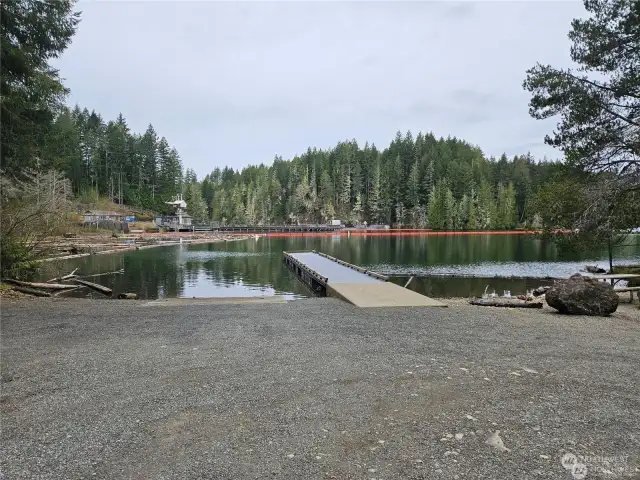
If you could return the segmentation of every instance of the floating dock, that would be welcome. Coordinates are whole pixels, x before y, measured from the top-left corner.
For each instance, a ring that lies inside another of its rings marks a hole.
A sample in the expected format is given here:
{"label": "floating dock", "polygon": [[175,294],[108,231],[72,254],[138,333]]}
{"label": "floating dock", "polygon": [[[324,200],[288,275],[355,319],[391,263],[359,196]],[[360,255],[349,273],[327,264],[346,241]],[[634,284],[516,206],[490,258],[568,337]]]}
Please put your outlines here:
{"label": "floating dock", "polygon": [[316,294],[337,297],[358,307],[407,307],[411,306],[430,307],[446,307],[447,305],[388,281],[388,277],[379,274],[316,251],[305,252],[283,252],[283,261],[298,277],[305,284]]}

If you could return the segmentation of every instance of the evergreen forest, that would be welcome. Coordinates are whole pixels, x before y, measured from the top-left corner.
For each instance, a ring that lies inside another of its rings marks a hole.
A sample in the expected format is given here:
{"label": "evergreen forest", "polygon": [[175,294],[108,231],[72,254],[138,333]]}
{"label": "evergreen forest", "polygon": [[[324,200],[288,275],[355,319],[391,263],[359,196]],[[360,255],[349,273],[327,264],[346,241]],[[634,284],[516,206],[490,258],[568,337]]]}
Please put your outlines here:
{"label": "evergreen forest", "polygon": [[[52,188],[58,190],[57,174],[65,178],[64,196],[71,194],[85,204],[103,196],[122,206],[162,213],[175,195],[182,194],[196,223],[249,224],[286,224],[323,223],[337,218],[348,224],[377,224],[445,230],[511,229],[521,227],[570,228],[610,238],[611,233],[634,225],[638,217],[638,77],[636,71],[640,41],[637,1],[621,0],[584,2],[592,18],[572,22],[572,60],[582,66],[580,72],[539,64],[528,71],[523,87],[532,94],[529,106],[533,118],[562,117],[557,132],[545,139],[564,156],[562,163],[533,158],[529,155],[489,157],[477,146],[455,137],[438,138],[432,133],[397,132],[386,147],[347,139],[328,149],[310,147],[292,159],[275,158],[237,171],[211,158],[210,173],[200,179],[166,138],[149,125],[145,132],[131,132],[123,113],[114,120],[106,120],[96,111],[65,105],[68,91],[50,61],[66,51],[81,20],[72,0],[49,2],[18,0],[1,3],[2,92],[1,171],[8,186],[18,185],[22,177],[38,178],[39,172],[54,172]],[[606,72],[603,78],[588,77],[591,72]],[[20,205],[19,196],[11,194],[15,207]]]}
{"label": "evergreen forest", "polygon": [[166,210],[164,202],[181,192],[187,202],[190,213],[198,223],[218,222],[224,224],[279,224],[324,223],[338,218],[347,224],[386,224],[398,227],[430,228],[440,230],[473,230],[506,229],[539,225],[539,217],[530,204],[532,194],[552,176],[559,163],[537,161],[529,155],[488,159],[479,148],[457,138],[437,138],[431,133],[397,133],[388,146],[381,150],[373,144],[360,145],[354,140],[340,142],[330,149],[309,148],[305,153],[288,160],[276,156],[271,163],[245,167],[240,171],[212,164],[212,172],[199,180],[192,168],[185,168],[178,152],[150,125],[142,135],[131,132],[123,115],[112,121],[106,121],[97,113],[77,106],[73,109],[63,108],[53,121],[43,157],[49,166],[63,172],[71,181],[75,195],[87,199],[97,196],[107,196],[117,203],[157,211]]}

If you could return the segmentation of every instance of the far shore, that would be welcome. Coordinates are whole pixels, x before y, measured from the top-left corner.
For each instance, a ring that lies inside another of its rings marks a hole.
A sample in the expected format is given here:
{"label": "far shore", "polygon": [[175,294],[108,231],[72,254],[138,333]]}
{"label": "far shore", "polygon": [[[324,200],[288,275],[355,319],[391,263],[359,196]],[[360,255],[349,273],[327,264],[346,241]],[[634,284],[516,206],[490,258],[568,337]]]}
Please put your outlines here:
{"label": "far shore", "polygon": [[50,241],[58,249],[65,249],[88,250],[81,253],[66,255],[51,256],[37,260],[39,262],[45,262],[86,257],[86,256],[119,253],[126,251],[137,250],[185,244],[202,244],[245,240],[256,235],[219,233],[172,232],[168,234],[151,234],[125,235],[116,238],[106,234],[88,235],[70,239],[58,237]]}

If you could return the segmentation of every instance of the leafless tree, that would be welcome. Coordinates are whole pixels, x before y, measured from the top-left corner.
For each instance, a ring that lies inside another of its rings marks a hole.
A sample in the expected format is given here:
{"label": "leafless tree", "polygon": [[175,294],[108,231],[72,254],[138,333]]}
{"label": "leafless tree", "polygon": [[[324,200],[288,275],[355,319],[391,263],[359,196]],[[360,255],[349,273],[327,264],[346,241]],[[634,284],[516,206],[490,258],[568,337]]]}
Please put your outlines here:
{"label": "leafless tree", "polygon": [[0,233],[2,237],[2,272],[8,272],[18,264],[25,264],[47,253],[47,249],[43,247],[43,241],[63,231],[69,225],[71,208],[71,182],[62,174],[53,170],[46,171],[29,170],[21,172],[21,178],[15,178],[4,175],[0,175]]}

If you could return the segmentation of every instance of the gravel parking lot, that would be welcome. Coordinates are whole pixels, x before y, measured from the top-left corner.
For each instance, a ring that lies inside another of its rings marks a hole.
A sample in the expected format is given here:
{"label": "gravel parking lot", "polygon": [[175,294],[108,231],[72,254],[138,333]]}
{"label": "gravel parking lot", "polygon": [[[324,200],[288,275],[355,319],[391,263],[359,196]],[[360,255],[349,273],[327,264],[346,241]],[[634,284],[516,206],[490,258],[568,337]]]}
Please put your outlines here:
{"label": "gravel parking lot", "polygon": [[[8,479],[84,479],[88,478],[211,479],[281,478],[286,479],[577,479],[560,462],[564,454],[571,453],[586,466],[586,479],[632,478],[640,473],[640,311],[627,306],[610,318],[566,317],[544,311],[474,307],[453,301],[448,309],[359,309],[326,297],[285,303],[216,303],[151,305],[145,302],[45,299],[3,301],[1,314],[2,418],[1,473]],[[485,443],[498,430],[504,450]]]}

